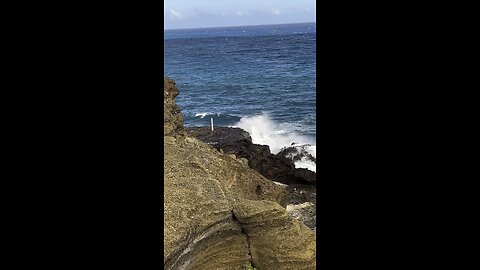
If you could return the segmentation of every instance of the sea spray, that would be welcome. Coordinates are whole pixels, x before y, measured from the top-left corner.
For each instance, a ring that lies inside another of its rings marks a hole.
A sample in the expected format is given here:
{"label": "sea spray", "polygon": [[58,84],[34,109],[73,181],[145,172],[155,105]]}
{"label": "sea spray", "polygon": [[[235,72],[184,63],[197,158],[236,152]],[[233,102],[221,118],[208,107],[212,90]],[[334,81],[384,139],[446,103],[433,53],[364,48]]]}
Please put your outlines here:
{"label": "sea spray", "polygon": [[296,169],[297,168],[303,168],[316,172],[316,164],[313,162],[309,160],[304,157],[302,157],[302,159],[294,163]]}
{"label": "sea spray", "polygon": [[[299,146],[310,154],[316,158],[316,144],[314,140],[308,137],[300,135],[296,132],[292,130],[281,129],[279,124],[273,121],[267,113],[263,113],[259,115],[241,118],[240,121],[232,126],[241,128],[250,134],[253,143],[263,145],[268,145],[272,153],[275,154],[279,153],[284,148],[292,146]],[[309,160],[303,158],[300,160],[295,162],[295,168],[305,168],[316,172],[316,164]]]}

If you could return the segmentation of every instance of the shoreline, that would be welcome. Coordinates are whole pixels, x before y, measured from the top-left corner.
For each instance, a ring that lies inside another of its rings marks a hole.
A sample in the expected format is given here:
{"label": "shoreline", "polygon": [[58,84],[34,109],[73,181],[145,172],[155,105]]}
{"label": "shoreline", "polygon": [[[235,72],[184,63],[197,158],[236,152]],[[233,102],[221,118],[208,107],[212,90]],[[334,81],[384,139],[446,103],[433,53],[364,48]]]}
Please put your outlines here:
{"label": "shoreline", "polygon": [[295,168],[294,161],[295,157],[288,154],[296,149],[292,147],[287,148],[276,155],[271,153],[268,146],[255,144],[253,143],[247,131],[239,128],[221,127],[216,127],[213,132],[207,127],[202,127],[188,128],[187,126],[186,130],[192,136],[208,144],[222,153],[233,156],[238,159],[244,159],[244,162],[251,168],[257,171],[267,179],[275,184],[283,187],[287,190],[287,194],[282,203],[286,208],[288,213],[294,218],[300,221],[315,232],[316,230],[316,172],[311,171],[303,168]]}
{"label": "shoreline", "polygon": [[[301,220],[301,216],[313,209],[310,202],[306,202],[291,204],[292,196],[296,196],[298,203],[306,194],[300,189],[291,184],[287,187],[276,184],[249,166],[249,160],[223,150],[217,150],[213,144],[208,144],[191,135],[189,129],[184,126],[182,114],[174,99],[179,93],[173,80],[165,79],[164,94],[164,269],[240,269],[247,262],[259,269],[316,269],[316,242],[315,229],[307,226],[309,220]],[[266,160],[277,164],[281,159],[275,159],[266,146],[252,145],[250,136],[238,128],[232,140],[244,143],[243,147],[253,150],[262,165]],[[293,187],[294,192],[288,191]]]}

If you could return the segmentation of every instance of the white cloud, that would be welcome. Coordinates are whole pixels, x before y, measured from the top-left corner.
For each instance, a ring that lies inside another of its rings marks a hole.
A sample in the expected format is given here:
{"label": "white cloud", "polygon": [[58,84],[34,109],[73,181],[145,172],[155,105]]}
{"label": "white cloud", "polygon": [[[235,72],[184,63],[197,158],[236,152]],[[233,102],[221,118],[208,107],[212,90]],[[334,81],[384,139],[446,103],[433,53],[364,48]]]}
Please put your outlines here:
{"label": "white cloud", "polygon": [[175,18],[179,19],[183,18],[183,15],[181,13],[177,12],[172,9],[170,9],[170,16],[173,20]]}
{"label": "white cloud", "polygon": [[275,15],[280,15],[281,13],[279,9],[274,8],[274,9],[271,10],[271,14],[277,16]]}
{"label": "white cloud", "polygon": [[207,17],[216,16],[219,15],[205,10],[201,9],[194,8],[194,11],[196,15],[202,17]]}
{"label": "white cloud", "polygon": [[244,14],[240,11],[239,11],[235,13],[239,16],[242,16]]}
{"label": "white cloud", "polygon": [[222,16],[226,16],[228,14],[224,11],[222,11],[221,14]]}

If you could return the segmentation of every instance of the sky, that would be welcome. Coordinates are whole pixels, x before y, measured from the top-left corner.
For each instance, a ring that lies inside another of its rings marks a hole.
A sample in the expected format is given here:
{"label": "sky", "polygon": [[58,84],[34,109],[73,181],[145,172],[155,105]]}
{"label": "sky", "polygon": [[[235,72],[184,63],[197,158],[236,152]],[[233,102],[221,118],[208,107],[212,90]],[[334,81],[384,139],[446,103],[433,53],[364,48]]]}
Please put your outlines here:
{"label": "sky", "polygon": [[289,23],[316,22],[316,0],[164,0],[164,29],[202,28],[211,27],[276,24]]}

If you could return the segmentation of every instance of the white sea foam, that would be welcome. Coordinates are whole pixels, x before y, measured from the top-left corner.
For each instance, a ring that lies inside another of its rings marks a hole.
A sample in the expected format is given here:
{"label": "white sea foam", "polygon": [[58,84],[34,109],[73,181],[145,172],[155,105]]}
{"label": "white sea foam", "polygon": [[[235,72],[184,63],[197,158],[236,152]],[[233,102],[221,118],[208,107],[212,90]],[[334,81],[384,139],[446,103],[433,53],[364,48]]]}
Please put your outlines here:
{"label": "white sea foam", "polygon": [[200,118],[203,118],[207,115],[209,115],[209,113],[197,113],[196,112],[195,117],[199,117],[200,115]]}
{"label": "white sea foam", "polygon": [[311,161],[306,159],[307,158],[302,158],[302,159],[294,163],[296,169],[297,168],[303,168],[316,172],[316,165],[315,163]]}
{"label": "white sea foam", "polygon": [[[281,151],[283,147],[288,147],[295,143],[295,145],[306,145],[305,150],[316,158],[316,142],[310,138],[301,135],[291,130],[286,129],[288,125],[282,125],[275,122],[270,118],[268,114],[264,113],[263,114],[254,116],[241,118],[239,122],[234,125],[234,127],[242,128],[250,134],[253,143],[263,145],[268,145],[272,153],[276,154]],[[296,168],[306,168],[313,171],[316,171],[316,166],[313,162],[303,159],[294,163]]]}
{"label": "white sea foam", "polygon": [[[295,167],[298,168],[303,168],[316,172],[316,163],[305,157],[302,157],[301,159],[295,162],[294,163]],[[316,145],[299,145],[295,144],[296,148],[301,152],[306,152],[313,156],[315,159],[316,157]],[[292,153],[287,155],[287,157],[292,158],[296,155]]]}

